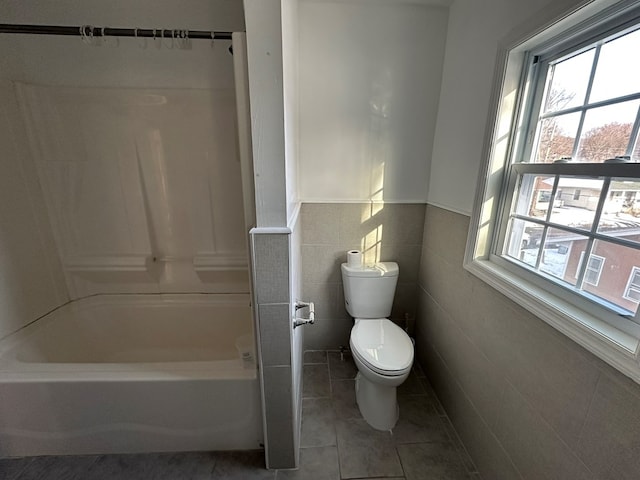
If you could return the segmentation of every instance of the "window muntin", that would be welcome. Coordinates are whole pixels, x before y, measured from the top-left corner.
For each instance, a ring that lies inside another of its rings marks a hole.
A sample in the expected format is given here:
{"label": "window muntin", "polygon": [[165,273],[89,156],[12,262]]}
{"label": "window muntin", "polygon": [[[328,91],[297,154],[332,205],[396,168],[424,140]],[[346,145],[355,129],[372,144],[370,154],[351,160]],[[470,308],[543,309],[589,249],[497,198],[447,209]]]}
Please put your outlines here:
{"label": "window muntin", "polygon": [[[501,257],[549,282],[550,288],[558,287],[620,315],[635,318],[639,304],[630,299],[637,291],[627,285],[631,269],[640,263],[640,166],[630,162],[640,161],[640,59],[640,24],[631,29],[613,36],[594,39],[592,43],[556,57],[531,56],[528,97],[523,100],[522,123],[530,126],[534,140],[514,153],[507,172],[513,193],[506,205],[506,220],[498,236],[497,252]],[[624,68],[616,75],[604,70],[623,63],[628,60],[630,74],[639,73],[630,81]],[[535,89],[544,89],[541,96]]]}

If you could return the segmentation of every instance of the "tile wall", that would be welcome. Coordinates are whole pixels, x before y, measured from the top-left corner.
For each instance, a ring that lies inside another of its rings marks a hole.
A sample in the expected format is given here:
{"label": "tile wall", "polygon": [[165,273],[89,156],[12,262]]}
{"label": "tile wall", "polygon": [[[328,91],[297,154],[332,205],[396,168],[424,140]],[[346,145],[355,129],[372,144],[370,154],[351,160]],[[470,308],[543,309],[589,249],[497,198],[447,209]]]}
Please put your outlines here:
{"label": "tile wall", "polygon": [[346,261],[346,251],[359,248],[365,252],[365,259],[369,264],[378,261],[395,261],[399,264],[400,274],[391,317],[404,328],[408,316],[410,327],[415,316],[416,294],[422,240],[425,204],[317,203],[302,204],[301,214],[302,230],[302,288],[304,299],[314,301],[316,308],[316,323],[305,331],[305,349],[335,349],[340,346],[348,346],[352,322],[345,309],[340,264]]}
{"label": "tile wall", "polygon": [[462,269],[469,217],[428,205],[426,212],[422,260],[419,276],[419,303],[416,321],[416,348],[419,360],[458,433],[483,477],[492,480],[541,479],[640,479],[640,387],[540,320]]}
{"label": "tile wall", "polygon": [[255,228],[251,235],[251,245],[253,264],[255,309],[257,316],[258,334],[261,363],[260,371],[264,398],[265,438],[267,468],[293,468],[296,464],[296,425],[294,385],[295,351],[292,347],[294,343],[292,339],[290,293],[290,233],[255,233]]}

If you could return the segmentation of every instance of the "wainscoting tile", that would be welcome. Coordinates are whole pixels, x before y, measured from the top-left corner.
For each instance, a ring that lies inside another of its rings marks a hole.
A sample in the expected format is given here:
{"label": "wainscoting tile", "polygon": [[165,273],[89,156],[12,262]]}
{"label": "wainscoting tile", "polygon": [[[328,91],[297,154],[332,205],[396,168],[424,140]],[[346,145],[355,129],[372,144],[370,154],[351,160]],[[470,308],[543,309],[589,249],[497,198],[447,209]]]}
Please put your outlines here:
{"label": "wainscoting tile", "polygon": [[332,403],[331,398],[307,398],[303,399],[302,408],[301,447],[309,447],[332,446],[336,445],[335,416]]}
{"label": "wainscoting tile", "polygon": [[430,382],[437,394],[451,421],[478,469],[487,479],[496,480],[521,480],[522,478],[509,456],[491,430],[468,400],[453,378],[435,349],[429,342],[423,340],[418,351],[425,372],[429,372]]}
{"label": "wainscoting tile", "polygon": [[436,252],[440,252],[447,261],[456,262],[463,258],[465,250],[470,218],[467,216],[436,207],[427,205],[425,219],[424,242],[424,246]]}
{"label": "wainscoting tile", "polygon": [[407,480],[437,479],[448,480],[469,480],[469,474],[465,469],[459,458],[456,449],[449,443],[419,443],[421,444],[398,445],[398,451]]}
{"label": "wainscoting tile", "polygon": [[340,224],[342,205],[333,203],[326,204],[314,203],[303,203],[301,209],[302,243],[310,245],[336,245],[340,243],[340,235],[339,228],[333,228]]}
{"label": "wainscoting tile", "polygon": [[337,448],[334,446],[325,446],[327,447],[301,448],[300,453],[300,466],[298,470],[281,470],[277,472],[276,480],[282,480],[288,479],[295,480],[340,480],[340,473],[339,469]]}
{"label": "wainscoting tile", "polygon": [[304,342],[305,348],[310,349],[323,349],[334,350],[340,347],[349,345],[350,332],[352,327],[353,321],[342,318],[317,318],[314,325],[306,327]]}
{"label": "wainscoting tile", "polygon": [[254,272],[257,280],[256,293],[258,304],[267,303],[284,303],[289,302],[289,239],[287,234],[252,234],[253,255],[255,260]]}
{"label": "wainscoting tile", "polygon": [[420,244],[414,245],[383,244],[381,251],[381,261],[392,261],[398,263],[399,269],[398,283],[413,283],[417,283],[420,264],[421,252],[422,249]]}
{"label": "wainscoting tile", "polygon": [[399,397],[398,401],[400,412],[400,417],[393,431],[392,439],[396,444],[436,442],[437,443],[447,443],[450,439],[442,420],[429,398],[425,395],[421,396],[414,395]]}
{"label": "wainscoting tile", "polygon": [[411,395],[426,395],[427,393],[423,385],[421,379],[417,375],[413,368],[405,382],[398,387],[397,392],[398,396]]}
{"label": "wainscoting tile", "polygon": [[290,313],[290,308],[288,303],[280,304],[258,304],[260,337],[262,356],[264,366],[286,365],[291,365],[291,335],[292,331]]}
{"label": "wainscoting tile", "polygon": [[346,250],[339,246],[330,245],[326,246],[310,245],[302,245],[301,249],[302,255],[302,273],[303,283],[339,283],[341,279],[340,264],[346,261]]}
{"label": "wainscoting tile", "polygon": [[588,480],[602,477],[596,477],[589,471],[585,465],[567,446],[558,436],[554,430],[527,403],[522,395],[509,385],[504,394],[501,411],[501,415],[495,428],[496,434],[502,444],[525,479],[535,480],[548,479],[573,479]]}
{"label": "wainscoting tile", "polygon": [[404,474],[390,433],[374,430],[362,419],[338,419],[336,425],[341,475],[343,479],[354,478],[384,476],[400,476]]}
{"label": "wainscoting tile", "polygon": [[[640,429],[640,387],[634,384],[629,385],[624,378],[622,383],[614,380],[607,375],[602,375],[599,383],[577,446],[578,454],[599,479],[614,480],[630,480],[640,478],[640,437],[638,433]],[[616,371],[613,375],[620,375]]]}
{"label": "wainscoting tile", "polygon": [[386,243],[394,245],[420,245],[423,240],[423,234],[425,214],[425,204],[385,204],[383,209],[376,214],[376,218],[380,218],[380,222],[383,227],[383,238]]}
{"label": "wainscoting tile", "polygon": [[371,204],[365,203],[357,204],[341,204],[340,208],[341,210],[340,222],[338,228],[340,235],[339,245],[344,246],[350,246],[350,249],[361,249],[363,239],[372,229],[376,228],[378,224],[376,220],[372,218],[374,209]]}
{"label": "wainscoting tile", "polygon": [[267,453],[268,467],[273,469],[280,468],[293,468],[295,463],[294,432],[294,416],[291,385],[292,375],[291,367],[271,367],[263,368],[266,420]]}
{"label": "wainscoting tile", "polygon": [[461,460],[465,467],[468,472],[472,472],[477,473],[477,468],[474,463],[460,439],[460,437],[447,416],[443,416],[442,420],[451,442],[454,445],[458,452]]}
{"label": "wainscoting tile", "polygon": [[[342,286],[337,283],[312,283],[306,282],[302,284],[302,295],[303,299],[315,302],[315,309],[316,319],[331,318],[336,317],[338,304],[338,288],[342,289]],[[338,306],[344,311],[344,305]]]}

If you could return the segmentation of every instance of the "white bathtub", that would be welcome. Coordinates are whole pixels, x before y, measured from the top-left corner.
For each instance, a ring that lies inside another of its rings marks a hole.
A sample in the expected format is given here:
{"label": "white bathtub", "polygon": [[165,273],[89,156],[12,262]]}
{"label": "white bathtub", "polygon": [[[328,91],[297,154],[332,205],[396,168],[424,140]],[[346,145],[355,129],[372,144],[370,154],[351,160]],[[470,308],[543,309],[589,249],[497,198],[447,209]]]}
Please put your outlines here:
{"label": "white bathtub", "polygon": [[248,449],[258,448],[263,440],[259,385],[253,351],[253,326],[248,295],[181,295],[99,295],[68,304],[0,342],[0,456]]}

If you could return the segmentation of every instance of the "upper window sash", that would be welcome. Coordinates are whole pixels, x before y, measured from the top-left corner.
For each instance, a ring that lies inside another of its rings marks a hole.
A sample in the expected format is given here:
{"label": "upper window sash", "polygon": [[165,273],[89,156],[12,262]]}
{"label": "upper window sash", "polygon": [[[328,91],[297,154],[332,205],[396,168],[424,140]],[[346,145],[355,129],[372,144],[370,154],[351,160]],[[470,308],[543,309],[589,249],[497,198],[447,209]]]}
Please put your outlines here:
{"label": "upper window sash", "polygon": [[[533,151],[538,143],[538,123],[545,119],[550,119],[573,113],[580,115],[572,151],[569,156],[576,158],[587,113],[597,108],[609,106],[640,99],[640,91],[593,101],[591,96],[601,51],[603,46],[637,30],[640,22],[640,8],[636,9],[621,24],[620,19],[612,20],[577,36],[571,36],[561,42],[542,45],[527,53],[524,63],[525,73],[520,89],[521,97],[519,102],[518,113],[520,128],[512,143],[514,147],[509,156],[511,164],[533,162]],[[594,51],[586,87],[578,104],[565,108],[544,112],[543,108],[547,89],[551,87],[550,68],[592,50]],[[625,152],[621,155],[631,155],[640,129],[640,105],[634,114],[632,131]]]}

